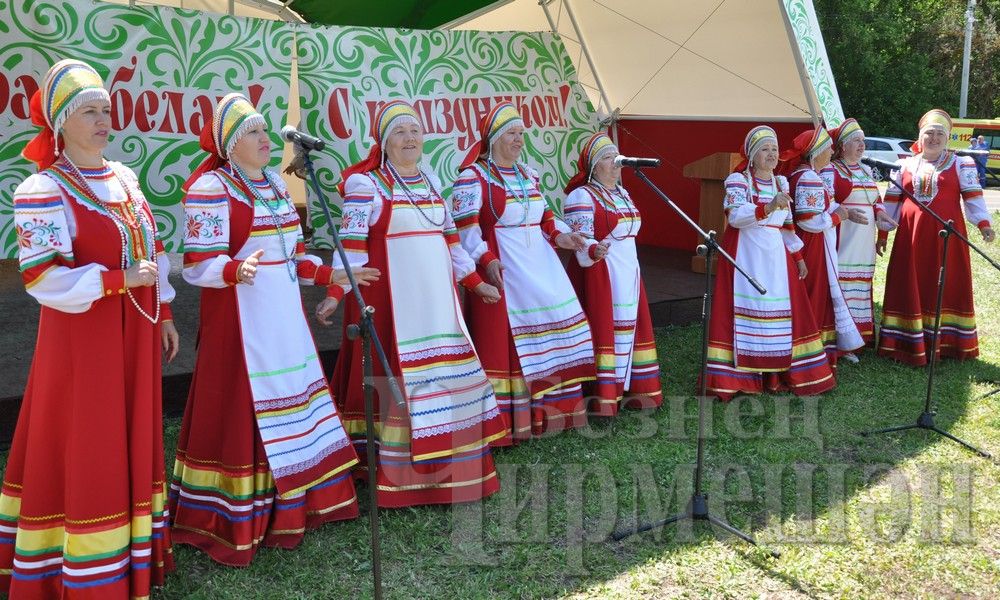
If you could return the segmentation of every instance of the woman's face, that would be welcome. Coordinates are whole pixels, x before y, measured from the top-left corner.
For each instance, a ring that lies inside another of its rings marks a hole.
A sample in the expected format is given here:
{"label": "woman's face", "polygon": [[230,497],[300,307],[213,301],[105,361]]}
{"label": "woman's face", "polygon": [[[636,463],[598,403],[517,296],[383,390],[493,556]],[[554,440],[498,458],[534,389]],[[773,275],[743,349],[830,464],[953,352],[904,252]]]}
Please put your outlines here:
{"label": "woman's face", "polygon": [[776,168],[778,163],[779,151],[777,143],[769,140],[763,144],[754,156],[752,165],[755,169],[759,169],[767,171],[772,171]]}
{"label": "woman's face", "polygon": [[519,125],[513,125],[493,142],[492,150],[494,160],[506,166],[510,166],[514,164],[520,156],[522,150],[524,145],[524,127]]}
{"label": "woman's face", "polygon": [[830,164],[833,151],[832,146],[829,146],[818,154],[812,159],[812,165],[817,171],[825,167]]}
{"label": "woman's face", "polygon": [[389,132],[384,145],[389,161],[398,166],[414,166],[421,160],[424,140],[421,126],[412,120],[395,125]]}
{"label": "woman's face", "polygon": [[920,141],[922,148],[922,153],[928,155],[936,157],[946,148],[947,140],[947,136],[943,129],[938,127],[930,127],[920,132]]}
{"label": "woman's face", "polygon": [[621,166],[616,166],[614,162],[615,153],[607,153],[595,163],[592,173],[594,178],[606,187],[610,187],[614,185],[619,181],[621,170]]}
{"label": "woman's face", "polygon": [[111,129],[111,105],[107,100],[99,99],[84,104],[70,115],[65,121],[62,127],[63,140],[66,145],[90,153],[98,154],[107,146]]}
{"label": "woman's face", "polygon": [[858,162],[863,157],[865,150],[865,139],[863,133],[853,137],[844,143],[842,148],[841,155],[846,162],[853,164]]}
{"label": "woman's face", "polygon": [[229,158],[243,169],[253,171],[261,171],[270,161],[270,140],[266,125],[258,124],[241,136],[234,145]]}

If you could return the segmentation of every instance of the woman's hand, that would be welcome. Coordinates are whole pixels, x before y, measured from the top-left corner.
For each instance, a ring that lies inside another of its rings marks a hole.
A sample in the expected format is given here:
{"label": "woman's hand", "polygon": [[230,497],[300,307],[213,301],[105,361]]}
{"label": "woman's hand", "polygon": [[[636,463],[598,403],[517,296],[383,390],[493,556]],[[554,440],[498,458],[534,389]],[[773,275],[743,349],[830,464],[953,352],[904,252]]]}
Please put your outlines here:
{"label": "woman's hand", "polygon": [[476,286],[473,291],[485,304],[496,304],[500,299],[500,292],[496,287],[484,282]]}
{"label": "woman's hand", "polygon": [[143,259],[131,265],[125,272],[125,284],[127,288],[144,287],[152,286],[156,283],[158,275],[157,263]]}
{"label": "woman's hand", "polygon": [[609,246],[606,242],[602,242],[595,245],[593,250],[594,260],[597,261],[604,259],[607,255],[609,251]]}
{"label": "woman's hand", "polygon": [[585,249],[587,245],[587,241],[585,237],[578,233],[560,233],[555,239],[555,244],[559,247],[564,249],[576,251]]}
{"label": "woman's hand", "polygon": [[981,229],[982,240],[987,243],[992,243],[995,238],[995,233],[992,227],[987,226]]}
{"label": "woman's hand", "polygon": [[842,223],[845,221],[850,220],[850,213],[848,209],[843,205],[839,205],[833,212],[832,214],[837,215]]}
{"label": "woman's hand", "polygon": [[318,322],[323,325],[326,326],[332,325],[330,318],[335,311],[339,303],[339,301],[335,298],[327,297],[317,305],[315,314]]}
{"label": "woman's hand", "polygon": [[801,280],[803,280],[807,277],[808,273],[808,269],[805,260],[798,260],[796,264],[798,271],[798,275]]}
{"label": "woman's hand", "polygon": [[161,323],[161,337],[163,353],[167,363],[171,362],[177,354],[179,349],[179,335],[172,320],[168,320]]}
{"label": "woman's hand", "polygon": [[503,290],[503,280],[502,271],[505,269],[499,259],[493,259],[485,268],[486,279],[498,290]]}
{"label": "woman's hand", "polygon": [[237,279],[239,283],[244,283],[248,285],[253,285],[257,270],[259,260],[264,253],[264,249],[259,249],[242,261],[237,269]]}
{"label": "woman's hand", "polygon": [[[358,285],[363,286],[367,286],[379,280],[381,274],[379,269],[370,267],[352,267],[351,270]],[[349,282],[347,275],[347,271],[342,269],[336,269],[332,279],[331,285],[347,285]]]}
{"label": "woman's hand", "polygon": [[[876,215],[876,225],[879,230],[886,231],[890,231],[898,226],[898,223],[894,220],[884,211],[879,211]],[[883,248],[884,250],[884,243]]]}
{"label": "woman's hand", "polygon": [[777,210],[789,209],[791,201],[790,196],[783,192],[779,192],[766,206],[766,211],[768,215]]}
{"label": "woman's hand", "polygon": [[859,224],[865,225],[869,223],[869,222],[865,213],[862,209],[848,209],[848,219],[852,222]]}
{"label": "woman's hand", "polygon": [[875,249],[878,256],[883,256],[887,246],[887,239],[877,239],[876,242]]}

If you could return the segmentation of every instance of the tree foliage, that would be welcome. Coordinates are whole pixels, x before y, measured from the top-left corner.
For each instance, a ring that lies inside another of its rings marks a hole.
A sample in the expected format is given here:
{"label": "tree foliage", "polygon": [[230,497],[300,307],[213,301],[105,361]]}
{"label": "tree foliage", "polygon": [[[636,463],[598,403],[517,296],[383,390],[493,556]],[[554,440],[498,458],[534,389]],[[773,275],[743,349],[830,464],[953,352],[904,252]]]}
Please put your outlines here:
{"label": "tree foliage", "polygon": [[[913,138],[919,117],[930,108],[941,107],[957,118],[959,109],[966,6],[965,0],[814,0],[815,6],[845,114],[856,117],[868,134]],[[1000,0],[980,0],[977,7],[972,49],[967,117],[972,118],[1000,118],[1000,33],[998,27]]]}

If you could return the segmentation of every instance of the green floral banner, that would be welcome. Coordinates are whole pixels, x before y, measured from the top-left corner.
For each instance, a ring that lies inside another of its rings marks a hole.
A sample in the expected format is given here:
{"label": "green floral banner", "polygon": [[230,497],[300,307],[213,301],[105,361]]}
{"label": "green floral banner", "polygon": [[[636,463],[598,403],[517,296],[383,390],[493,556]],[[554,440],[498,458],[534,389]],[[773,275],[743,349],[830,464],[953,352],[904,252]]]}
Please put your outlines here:
{"label": "green floral banner", "polygon": [[[330,142],[324,152],[316,154],[317,173],[324,192],[334,204],[331,213],[338,220],[340,198],[334,190],[342,169],[366,156],[373,141],[369,133],[372,117],[383,102],[401,98],[415,105],[425,132],[423,164],[439,175],[447,193],[470,146],[478,140],[478,122],[496,103],[507,99],[520,109],[528,133],[524,161],[540,171],[542,191],[555,208],[560,204],[562,188],[574,171],[581,142],[598,128],[595,114],[584,90],[577,83],[575,70],[561,40],[552,33],[451,31],[419,31],[311,26],[301,28],[296,36],[302,119],[300,129]],[[316,200],[310,193],[309,206],[317,246],[329,246],[330,241],[325,218]]]}
{"label": "green floral banner", "polygon": [[[529,131],[524,160],[540,171],[542,187],[552,205],[558,208],[562,187],[574,171],[580,143],[599,125],[586,94],[576,81],[574,67],[560,39],[551,33],[420,31],[304,26],[161,7],[112,5],[84,0],[0,0],[0,256],[13,259],[17,250],[12,201],[13,191],[35,168],[18,154],[37,129],[29,122],[28,103],[50,65],[63,58],[79,58],[98,69],[111,93],[114,134],[105,155],[136,170],[151,203],[168,251],[180,252],[183,233],[180,186],[204,157],[197,138],[219,97],[234,90],[248,94],[276,132],[286,121],[293,46],[298,50],[302,130],[332,142],[316,159],[319,177],[337,220],[340,200],[334,189],[343,168],[368,154],[370,119],[381,103],[399,97],[414,104],[426,129],[424,163],[438,174],[449,192],[458,165],[476,139],[479,119],[498,101],[510,100],[519,108]],[[315,198],[308,199],[316,246],[330,245],[325,220]],[[274,133],[274,163],[280,159],[282,144]]]}
{"label": "green floral banner", "polygon": [[[273,125],[283,123],[287,113],[294,27],[280,22],[209,14],[198,11],[146,6],[127,7],[83,0],[0,0],[0,199],[0,258],[14,258],[17,250],[13,218],[12,195],[15,188],[34,171],[34,165],[18,156],[25,143],[36,134],[28,113],[29,101],[50,65],[66,57],[89,62],[102,76],[111,93],[114,133],[105,157],[123,162],[137,173],[153,209],[168,251],[180,251],[183,232],[180,186],[205,156],[197,140],[203,124],[211,118],[216,102],[226,93],[237,91],[247,94]],[[274,134],[274,164],[281,156],[282,145]]]}
{"label": "green floral banner", "polygon": [[783,4],[789,18],[800,52],[804,65],[809,76],[827,126],[832,127],[839,126],[845,118],[816,14],[812,0],[783,0]]}

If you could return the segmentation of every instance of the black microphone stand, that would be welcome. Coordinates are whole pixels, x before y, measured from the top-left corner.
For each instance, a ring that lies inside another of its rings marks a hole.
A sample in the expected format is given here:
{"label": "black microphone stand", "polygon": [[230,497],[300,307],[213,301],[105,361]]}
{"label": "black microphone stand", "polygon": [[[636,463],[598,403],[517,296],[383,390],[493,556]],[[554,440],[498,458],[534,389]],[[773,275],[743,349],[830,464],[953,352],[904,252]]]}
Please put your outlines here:
{"label": "black microphone stand", "polygon": [[974,446],[937,426],[934,420],[937,411],[931,409],[934,377],[937,363],[944,287],[946,279],[948,245],[951,237],[956,237],[980,255],[999,271],[1000,265],[955,229],[953,221],[944,219],[927,205],[918,201],[913,195],[904,188],[898,179],[890,176],[889,181],[909,200],[942,225],[939,235],[942,239],[941,262],[939,272],[934,324],[927,370],[926,396],[923,410],[915,423],[862,432],[859,434],[863,436],[915,429],[924,429],[932,431],[952,440],[984,458],[992,458],[991,454]]}
{"label": "black microphone stand", "polygon": [[[706,416],[706,404],[711,405],[711,399],[707,398],[708,348],[714,282],[712,270],[713,257],[716,253],[727,261],[761,294],[766,294],[766,289],[735,262],[733,258],[718,245],[715,230],[706,232],[681,209],[642,172],[639,166],[635,166],[635,175],[650,187],[656,195],[678,214],[702,239],[703,243],[697,247],[697,254],[705,257],[706,262],[702,316],[701,359],[701,376],[699,386],[698,428],[694,480],[694,490],[686,510],[660,521],[639,525],[630,530],[613,532],[612,539],[618,541],[638,533],[663,527],[684,519],[707,521],[754,546],[759,544],[754,538],[712,514],[708,507],[708,496],[703,490],[704,458],[704,435]],[[781,557],[779,551],[771,550],[770,555],[775,558]]]}
{"label": "black microphone stand", "polygon": [[347,335],[352,341],[360,337],[362,344],[362,363],[367,445],[367,453],[370,536],[373,582],[373,599],[382,600],[380,536],[377,495],[377,458],[374,434],[374,381],[371,351],[373,347],[387,379],[389,391],[397,406],[405,406],[405,401],[389,366],[388,361],[374,326],[374,307],[367,305],[354,276],[331,215],[326,199],[320,187],[309,149],[303,146],[303,164],[309,175],[309,181],[327,220],[327,225],[336,250],[346,271],[353,295],[359,307],[359,323],[347,325]]}

